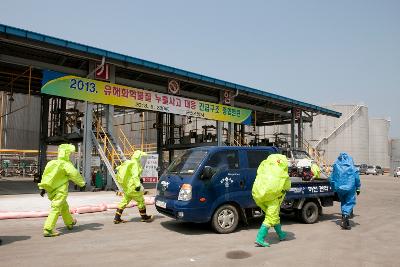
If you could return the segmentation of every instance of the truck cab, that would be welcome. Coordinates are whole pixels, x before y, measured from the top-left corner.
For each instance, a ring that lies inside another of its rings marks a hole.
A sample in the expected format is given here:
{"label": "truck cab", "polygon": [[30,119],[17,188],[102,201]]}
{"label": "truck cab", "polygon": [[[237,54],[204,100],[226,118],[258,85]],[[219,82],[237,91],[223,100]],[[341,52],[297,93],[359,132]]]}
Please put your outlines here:
{"label": "truck cab", "polygon": [[[188,150],[181,156],[176,158],[170,165],[160,178],[157,187],[155,205],[158,212],[181,221],[200,223],[210,222],[215,231],[219,233],[230,233],[236,229],[240,220],[247,222],[248,217],[256,214],[257,208],[252,197],[252,188],[259,164],[271,154],[280,153],[279,149],[275,147],[229,147],[200,147]],[[297,196],[303,197],[308,189],[297,189],[287,194],[290,198],[285,203],[285,209],[289,210],[302,208],[305,202],[296,201]],[[334,196],[327,182],[324,196]],[[319,188],[317,184],[311,193],[317,198]],[[322,202],[316,201],[316,213],[321,208]]]}

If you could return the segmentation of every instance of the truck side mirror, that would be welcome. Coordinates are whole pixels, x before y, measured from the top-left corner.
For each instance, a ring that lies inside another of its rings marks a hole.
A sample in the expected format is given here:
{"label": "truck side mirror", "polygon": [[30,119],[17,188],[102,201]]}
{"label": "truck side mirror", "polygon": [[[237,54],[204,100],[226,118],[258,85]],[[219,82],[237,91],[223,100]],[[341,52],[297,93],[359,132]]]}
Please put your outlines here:
{"label": "truck side mirror", "polygon": [[212,167],[208,166],[205,166],[202,173],[201,178],[203,180],[207,179],[211,179],[215,173],[215,171]]}

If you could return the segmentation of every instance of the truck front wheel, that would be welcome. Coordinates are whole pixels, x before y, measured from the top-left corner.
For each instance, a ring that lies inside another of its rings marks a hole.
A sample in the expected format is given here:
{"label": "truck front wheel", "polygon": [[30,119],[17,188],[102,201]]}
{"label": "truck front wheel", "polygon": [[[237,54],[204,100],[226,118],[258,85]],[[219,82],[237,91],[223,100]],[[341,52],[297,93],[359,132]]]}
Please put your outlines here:
{"label": "truck front wheel", "polygon": [[314,202],[310,201],[305,204],[304,205],[300,212],[301,218],[302,221],[307,224],[312,224],[316,222],[317,222],[319,215],[319,210],[318,205]]}
{"label": "truck front wheel", "polygon": [[235,206],[229,204],[225,204],[221,206],[214,212],[211,223],[214,230],[218,233],[223,234],[227,234],[233,232],[237,228],[239,220],[239,217],[237,209]]}

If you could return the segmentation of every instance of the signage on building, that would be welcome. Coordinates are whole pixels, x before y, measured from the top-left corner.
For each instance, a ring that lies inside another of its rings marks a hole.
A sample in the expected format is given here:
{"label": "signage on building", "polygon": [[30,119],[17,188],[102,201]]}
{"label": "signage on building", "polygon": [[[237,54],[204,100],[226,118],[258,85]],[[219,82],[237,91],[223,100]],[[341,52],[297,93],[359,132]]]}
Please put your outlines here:
{"label": "signage on building", "polygon": [[141,177],[142,178],[144,183],[157,183],[158,181],[158,154],[148,154],[146,163],[145,164]]}
{"label": "signage on building", "polygon": [[91,159],[91,166],[94,167],[100,167],[100,162],[101,164],[100,157],[98,156],[92,156]]}
{"label": "signage on building", "polygon": [[93,80],[46,70],[43,74],[41,93],[85,101],[140,109],[156,111],[181,115],[236,123],[247,124],[251,124],[251,110],[233,107],[225,105],[191,99],[178,96],[149,91],[101,81]]}
{"label": "signage on building", "polygon": [[230,105],[231,105],[231,92],[229,90],[225,90],[223,93],[223,104]]}
{"label": "signage on building", "polygon": [[[109,82],[110,66],[109,64],[103,64],[103,66],[101,66],[101,64],[96,63],[94,68],[98,70],[95,73],[95,79],[104,80]],[[98,68],[100,69],[97,69]]]}
{"label": "signage on building", "polygon": [[175,95],[179,94],[180,90],[180,83],[176,80],[172,80],[174,79],[170,80],[169,79],[168,86],[168,93]]}

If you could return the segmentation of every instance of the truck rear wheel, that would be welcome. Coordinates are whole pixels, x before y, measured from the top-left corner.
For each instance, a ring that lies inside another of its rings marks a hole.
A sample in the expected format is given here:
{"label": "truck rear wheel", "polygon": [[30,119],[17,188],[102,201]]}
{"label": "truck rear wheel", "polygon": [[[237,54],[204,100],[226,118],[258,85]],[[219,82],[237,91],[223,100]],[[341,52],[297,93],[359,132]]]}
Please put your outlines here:
{"label": "truck rear wheel", "polygon": [[305,204],[304,205],[300,212],[301,218],[302,221],[307,224],[312,224],[316,222],[317,222],[319,215],[319,210],[318,205],[314,202],[310,201]]}
{"label": "truck rear wheel", "polygon": [[211,223],[214,230],[218,233],[223,234],[227,234],[232,232],[235,231],[238,225],[239,219],[239,215],[236,207],[232,205],[228,204],[225,204],[221,206],[214,212]]}

